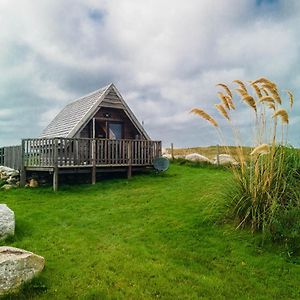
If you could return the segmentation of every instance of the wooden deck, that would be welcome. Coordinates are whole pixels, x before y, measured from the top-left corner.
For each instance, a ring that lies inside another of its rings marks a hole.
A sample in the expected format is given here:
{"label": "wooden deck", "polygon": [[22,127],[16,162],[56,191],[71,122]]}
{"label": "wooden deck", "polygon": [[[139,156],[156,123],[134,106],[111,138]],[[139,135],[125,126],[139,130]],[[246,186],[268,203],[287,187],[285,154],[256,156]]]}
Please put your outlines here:
{"label": "wooden deck", "polygon": [[[161,141],[133,140],[121,140],[99,139],[77,138],[42,138],[38,139],[23,139],[21,147],[19,147],[19,155],[15,154],[14,158],[11,158],[12,154],[7,155],[13,151],[4,150],[9,147],[0,149],[0,161],[4,161],[9,157],[10,163],[9,168],[16,162],[20,166],[21,176],[21,185],[25,185],[26,181],[26,172],[30,171],[41,172],[48,172],[53,173],[53,188],[57,191],[59,173],[70,172],[78,173],[81,170],[90,170],[91,174],[92,183],[96,182],[96,172],[111,169],[121,169],[126,170],[129,178],[133,167],[149,167],[153,166],[153,160],[161,155]],[[18,150],[14,149],[16,154]]]}

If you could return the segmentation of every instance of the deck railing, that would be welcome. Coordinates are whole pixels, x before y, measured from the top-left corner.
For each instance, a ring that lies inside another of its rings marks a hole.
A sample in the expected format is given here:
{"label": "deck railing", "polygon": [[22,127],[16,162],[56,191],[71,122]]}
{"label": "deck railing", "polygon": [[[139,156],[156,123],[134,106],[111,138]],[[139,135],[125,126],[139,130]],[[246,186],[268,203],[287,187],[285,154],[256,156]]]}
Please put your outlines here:
{"label": "deck railing", "polygon": [[21,150],[21,146],[9,146],[7,147],[1,147],[0,150],[0,166],[4,166],[19,170],[21,167],[21,156],[22,158]]}
{"label": "deck railing", "polygon": [[161,156],[161,141],[130,140],[88,139],[84,138],[43,138],[39,139],[24,139],[22,143],[24,167],[70,167],[97,166],[141,166],[152,165],[154,158]]}

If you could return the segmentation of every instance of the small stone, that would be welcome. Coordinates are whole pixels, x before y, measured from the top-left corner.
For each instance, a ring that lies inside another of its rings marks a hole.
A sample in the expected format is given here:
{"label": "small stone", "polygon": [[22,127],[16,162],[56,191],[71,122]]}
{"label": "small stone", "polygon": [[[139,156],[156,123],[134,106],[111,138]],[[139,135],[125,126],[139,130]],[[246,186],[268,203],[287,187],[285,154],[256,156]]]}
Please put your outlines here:
{"label": "small stone", "polygon": [[29,187],[36,188],[34,187],[38,187],[38,181],[37,180],[32,178],[29,183]]}
{"label": "small stone", "polygon": [[0,188],[3,190],[9,190],[14,188],[14,186],[10,184],[5,184]]}

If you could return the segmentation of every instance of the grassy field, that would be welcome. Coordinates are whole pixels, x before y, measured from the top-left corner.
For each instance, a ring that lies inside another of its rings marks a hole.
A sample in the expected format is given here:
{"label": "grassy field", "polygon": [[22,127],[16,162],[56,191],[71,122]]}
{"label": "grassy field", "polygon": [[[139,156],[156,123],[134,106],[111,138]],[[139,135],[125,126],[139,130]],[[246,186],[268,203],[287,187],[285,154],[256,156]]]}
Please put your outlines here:
{"label": "grassy field", "polygon": [[[218,153],[217,146],[210,146],[206,147],[200,147],[180,148],[174,148],[173,153],[174,151],[174,155],[186,155],[194,153],[198,153],[210,159],[214,159]],[[223,147],[225,146],[219,146],[219,150],[220,154],[229,154],[235,158],[236,159],[238,158],[236,146],[229,146]],[[244,155],[247,160],[253,148],[249,147],[243,147]],[[171,149],[167,148],[168,153],[171,153]]]}
{"label": "grassy field", "polygon": [[235,230],[233,224],[216,223],[220,218],[225,205],[224,194],[230,184],[231,174],[224,169],[198,168],[173,164],[168,172],[162,175],[151,174],[134,176],[131,180],[119,179],[99,182],[95,186],[87,185],[64,187],[57,193],[53,193],[50,188],[24,189],[0,192],[1,203],[7,203],[16,213],[16,236],[5,244],[27,249],[45,257],[46,267],[41,276],[12,299],[300,299],[300,266],[287,261],[280,248],[272,247],[260,248],[255,238],[246,230]]}

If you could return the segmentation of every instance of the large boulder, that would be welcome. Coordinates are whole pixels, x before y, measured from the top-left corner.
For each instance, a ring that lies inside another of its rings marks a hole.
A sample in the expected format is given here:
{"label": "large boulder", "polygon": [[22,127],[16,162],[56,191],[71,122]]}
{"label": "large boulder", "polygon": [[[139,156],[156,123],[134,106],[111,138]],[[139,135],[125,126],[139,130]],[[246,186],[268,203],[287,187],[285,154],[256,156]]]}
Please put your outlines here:
{"label": "large boulder", "polygon": [[0,204],[0,239],[5,239],[7,236],[14,235],[15,227],[15,217],[14,212],[10,209],[8,208],[6,204]]}
{"label": "large boulder", "polygon": [[210,160],[206,157],[197,153],[194,153],[186,155],[185,159],[190,161],[199,162],[210,162]]}
{"label": "large boulder", "polygon": [[175,155],[174,158],[177,159],[184,159],[187,157],[184,155]]}
{"label": "large boulder", "polygon": [[[219,157],[219,164],[222,165],[237,165],[239,164],[231,155],[227,154],[220,154]],[[217,156],[214,159],[214,164],[217,164],[218,163]]]}
{"label": "large boulder", "polygon": [[33,253],[24,250],[12,247],[2,246],[4,247],[0,247],[0,296],[7,293],[15,292],[19,288],[21,284],[30,280],[36,275],[42,271],[44,267],[45,262],[44,258]]}
{"label": "large boulder", "polygon": [[165,154],[162,154],[162,157],[169,159],[172,159],[172,155],[167,153],[163,153]]}

